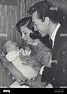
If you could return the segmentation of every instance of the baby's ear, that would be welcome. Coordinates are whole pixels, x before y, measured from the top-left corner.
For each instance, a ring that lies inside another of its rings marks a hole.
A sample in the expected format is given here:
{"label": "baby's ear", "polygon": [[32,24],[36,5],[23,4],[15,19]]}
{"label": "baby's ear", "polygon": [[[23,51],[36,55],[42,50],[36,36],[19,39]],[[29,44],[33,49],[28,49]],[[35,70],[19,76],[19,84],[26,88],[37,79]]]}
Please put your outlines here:
{"label": "baby's ear", "polygon": [[5,54],[2,50],[2,54],[0,56],[5,56]]}
{"label": "baby's ear", "polygon": [[7,54],[10,50],[10,48],[7,48],[6,50]]}

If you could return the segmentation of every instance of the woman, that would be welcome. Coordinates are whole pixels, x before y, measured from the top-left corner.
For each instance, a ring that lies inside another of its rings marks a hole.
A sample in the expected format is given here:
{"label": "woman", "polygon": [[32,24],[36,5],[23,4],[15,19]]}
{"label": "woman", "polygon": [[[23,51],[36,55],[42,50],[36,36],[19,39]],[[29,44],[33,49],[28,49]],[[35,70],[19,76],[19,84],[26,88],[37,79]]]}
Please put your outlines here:
{"label": "woman", "polygon": [[[42,43],[43,41],[44,40],[46,41],[43,43],[47,43],[45,42],[50,38],[47,36],[43,38],[41,36],[39,32],[38,31],[34,31],[33,28],[33,24],[31,20],[31,17],[24,17],[26,18],[22,18],[16,25],[17,31],[19,31],[21,33],[22,39],[24,39],[26,42],[29,47],[30,45],[31,51],[32,51],[31,56],[33,56],[38,60],[39,60],[40,63],[46,65],[47,66],[48,65],[47,62],[48,58],[47,60],[48,56],[50,56],[50,52],[49,54],[50,50],[50,49],[46,47],[46,45]],[[48,55],[46,55],[47,52]],[[40,42],[41,40],[42,42]],[[45,54],[45,52],[46,52],[46,53]],[[46,58],[46,56],[47,56],[47,57]]]}
{"label": "woman", "polygon": [[[33,58],[39,61],[39,62],[42,66],[41,70],[40,71],[40,75],[41,75],[43,70],[42,70],[44,66],[52,67],[50,65],[51,54],[51,50],[47,47],[46,46],[46,45],[42,43],[47,43],[45,42],[50,38],[47,36],[44,38],[42,38],[38,31],[34,31],[33,28],[33,24],[31,20],[31,17],[24,17],[26,18],[22,18],[16,25],[17,30],[21,33],[22,39],[24,39],[26,42],[28,47],[29,45],[31,49],[32,54],[31,52],[31,56],[33,57],[35,57]],[[32,83],[35,83],[36,86],[36,82],[38,85],[38,80],[35,80],[37,81]],[[47,40],[44,42],[43,41],[43,40]],[[22,55],[21,58],[22,60]]]}

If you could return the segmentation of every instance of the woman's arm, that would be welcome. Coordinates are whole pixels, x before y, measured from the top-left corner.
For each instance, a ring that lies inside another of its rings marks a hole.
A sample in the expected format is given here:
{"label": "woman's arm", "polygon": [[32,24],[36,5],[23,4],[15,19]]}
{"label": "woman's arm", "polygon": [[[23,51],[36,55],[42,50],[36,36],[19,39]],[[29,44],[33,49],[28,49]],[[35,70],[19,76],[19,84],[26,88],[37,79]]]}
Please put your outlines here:
{"label": "woman's arm", "polygon": [[13,76],[17,82],[21,85],[23,83],[24,84],[27,79],[15,66],[4,57],[0,57],[0,59],[3,63],[5,66]]}

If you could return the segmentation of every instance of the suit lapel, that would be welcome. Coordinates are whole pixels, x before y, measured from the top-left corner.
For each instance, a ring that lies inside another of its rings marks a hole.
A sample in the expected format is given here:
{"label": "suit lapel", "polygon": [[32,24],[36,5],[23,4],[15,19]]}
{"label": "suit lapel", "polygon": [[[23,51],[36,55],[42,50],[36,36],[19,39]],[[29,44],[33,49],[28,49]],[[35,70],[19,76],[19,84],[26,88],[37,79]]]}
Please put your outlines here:
{"label": "suit lapel", "polygon": [[60,45],[60,34],[61,30],[59,29],[62,27],[60,27],[57,32],[56,35],[54,45],[52,49],[53,60],[54,59],[56,59],[57,53],[57,51]]}

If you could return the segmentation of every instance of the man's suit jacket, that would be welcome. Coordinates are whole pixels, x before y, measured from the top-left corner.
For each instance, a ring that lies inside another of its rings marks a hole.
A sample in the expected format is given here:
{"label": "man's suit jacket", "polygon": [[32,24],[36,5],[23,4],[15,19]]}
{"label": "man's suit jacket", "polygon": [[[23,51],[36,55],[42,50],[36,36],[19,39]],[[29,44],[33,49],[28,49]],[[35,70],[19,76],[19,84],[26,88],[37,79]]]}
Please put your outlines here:
{"label": "man's suit jacket", "polygon": [[57,60],[57,63],[52,63],[52,68],[45,67],[43,72],[41,81],[47,81],[47,82],[52,84],[53,86],[54,87],[67,86],[67,27],[65,26],[60,26],[60,27],[57,32],[55,39],[54,48],[53,46],[52,53],[52,58],[53,60]]}

